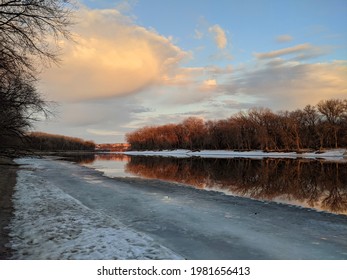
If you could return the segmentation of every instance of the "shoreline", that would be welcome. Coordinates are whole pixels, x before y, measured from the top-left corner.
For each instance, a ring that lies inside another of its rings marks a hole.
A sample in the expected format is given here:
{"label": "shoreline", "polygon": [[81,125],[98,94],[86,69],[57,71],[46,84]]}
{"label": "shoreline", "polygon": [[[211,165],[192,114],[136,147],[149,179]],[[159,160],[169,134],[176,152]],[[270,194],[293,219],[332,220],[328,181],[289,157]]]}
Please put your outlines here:
{"label": "shoreline", "polygon": [[[11,245],[14,250],[10,260],[88,260],[149,259],[182,259],[182,257],[155,240],[146,234],[128,227],[121,222],[116,217],[89,207],[63,190],[64,185],[70,187],[76,184],[83,189],[88,183],[85,178],[78,176],[72,185],[57,175],[54,169],[50,176],[46,177],[47,167],[52,163],[58,170],[60,166],[68,166],[76,170],[80,168],[69,163],[49,159],[24,157],[14,160],[21,165],[27,165],[23,168],[19,168],[13,201],[15,215],[11,221],[10,226]],[[71,175],[69,171],[66,175]]]}
{"label": "shoreline", "polygon": [[118,152],[127,155],[159,156],[178,157],[190,157],[213,158],[235,158],[237,157],[254,158],[301,158],[315,159],[338,160],[347,160],[347,150],[342,148],[337,149],[331,149],[323,151],[305,152],[301,152],[299,153],[295,151],[287,152],[267,152],[260,150],[245,151],[223,150],[202,150],[194,151],[182,149],[173,150],[151,151],[134,151]]}
{"label": "shoreline", "polygon": [[13,250],[8,246],[10,239],[9,235],[10,231],[8,227],[14,215],[13,200],[14,188],[16,184],[16,181],[18,166],[12,159],[5,157],[0,157],[0,210],[1,214],[0,219],[0,260],[5,260],[11,258],[13,254]]}

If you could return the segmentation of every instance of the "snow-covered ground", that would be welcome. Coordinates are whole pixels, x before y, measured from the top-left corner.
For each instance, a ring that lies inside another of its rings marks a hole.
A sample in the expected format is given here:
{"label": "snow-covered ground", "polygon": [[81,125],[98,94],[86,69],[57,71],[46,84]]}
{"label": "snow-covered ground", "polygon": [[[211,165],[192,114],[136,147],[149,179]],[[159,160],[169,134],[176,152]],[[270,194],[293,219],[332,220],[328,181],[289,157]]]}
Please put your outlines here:
{"label": "snow-covered ground", "polygon": [[147,235],[132,230],[114,218],[99,212],[90,209],[77,200],[65,193],[52,181],[48,181],[37,175],[37,171],[43,168],[44,161],[29,159],[18,159],[17,163],[26,165],[25,169],[19,170],[15,190],[14,199],[15,217],[10,226],[11,232],[11,245],[14,250],[14,259],[181,259],[179,255],[160,245]]}
{"label": "snow-covered ground", "polygon": [[236,157],[259,158],[271,157],[286,158],[313,158],[336,159],[342,159],[347,156],[347,152],[346,149],[339,149],[327,150],[321,153],[313,152],[300,153],[292,152],[265,152],[260,150],[250,151],[246,151],[238,152],[240,151],[218,150],[209,150],[193,151],[181,149],[177,150],[150,151],[132,151],[124,152],[125,154],[132,155],[160,156],[185,157],[198,156],[204,158],[232,158]]}

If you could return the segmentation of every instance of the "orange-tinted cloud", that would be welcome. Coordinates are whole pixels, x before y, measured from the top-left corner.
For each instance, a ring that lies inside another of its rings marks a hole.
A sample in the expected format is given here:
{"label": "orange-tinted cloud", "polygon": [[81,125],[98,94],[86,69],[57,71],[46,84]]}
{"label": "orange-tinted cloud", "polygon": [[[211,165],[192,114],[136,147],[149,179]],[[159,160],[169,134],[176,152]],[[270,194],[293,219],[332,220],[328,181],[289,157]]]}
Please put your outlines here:
{"label": "orange-tinted cloud", "polygon": [[214,25],[209,28],[209,31],[212,35],[213,34],[215,42],[218,48],[223,49],[227,46],[227,38],[225,32],[218,24]]}
{"label": "orange-tinted cloud", "polygon": [[167,73],[174,73],[179,63],[187,54],[175,45],[167,38],[157,33],[134,24],[130,18],[121,14],[116,10],[90,10],[82,7],[78,16],[81,20],[74,28],[76,42],[61,42],[64,52],[61,66],[50,68],[42,74],[42,90],[53,100],[80,100],[111,97],[131,94],[142,90],[154,84],[160,84]]}

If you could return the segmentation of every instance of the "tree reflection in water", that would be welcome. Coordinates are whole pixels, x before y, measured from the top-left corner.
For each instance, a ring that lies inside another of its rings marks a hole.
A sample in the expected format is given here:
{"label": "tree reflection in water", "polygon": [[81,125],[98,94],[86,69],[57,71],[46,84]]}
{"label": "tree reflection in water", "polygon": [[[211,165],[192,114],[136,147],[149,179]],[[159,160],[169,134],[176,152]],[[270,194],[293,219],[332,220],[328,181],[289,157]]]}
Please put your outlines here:
{"label": "tree reflection in water", "polygon": [[98,154],[94,153],[63,153],[61,154],[57,153],[58,156],[62,156],[64,160],[70,161],[78,163],[82,165],[85,165],[93,163],[95,161],[101,160],[102,161],[123,161],[127,162],[129,161],[129,157],[123,154],[112,154],[108,153],[102,154],[103,153]]}
{"label": "tree reflection in water", "polygon": [[343,214],[347,214],[347,162],[333,162],[321,160],[297,159],[281,159],[267,158],[263,160],[242,158],[220,159],[204,159],[196,157],[188,158],[176,158],[154,157],[133,156],[126,166],[125,171],[141,177],[168,180],[191,185],[198,188],[219,190],[233,195],[250,197],[255,199],[277,201]]}

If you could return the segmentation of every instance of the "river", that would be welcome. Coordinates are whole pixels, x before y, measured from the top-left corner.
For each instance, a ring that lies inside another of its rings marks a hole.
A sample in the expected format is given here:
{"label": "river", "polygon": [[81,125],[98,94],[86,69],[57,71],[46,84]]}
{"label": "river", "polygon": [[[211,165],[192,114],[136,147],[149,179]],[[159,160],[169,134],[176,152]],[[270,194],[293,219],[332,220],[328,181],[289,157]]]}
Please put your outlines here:
{"label": "river", "polygon": [[264,158],[260,159],[248,158],[211,158],[189,157],[185,158],[150,156],[130,156],[122,154],[91,154],[89,155],[70,155],[68,159],[102,172],[108,177],[136,177],[152,179],[158,179],[188,185],[195,188],[222,192],[228,195],[246,197],[261,201],[271,201],[333,213],[347,215],[347,162],[343,160],[336,161],[330,160],[316,159]]}

